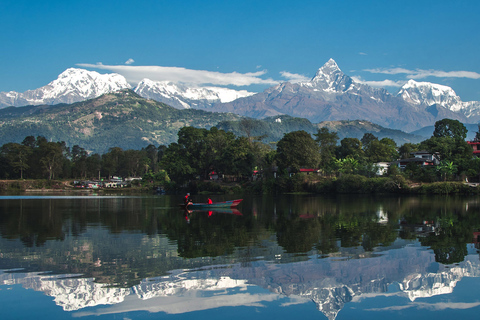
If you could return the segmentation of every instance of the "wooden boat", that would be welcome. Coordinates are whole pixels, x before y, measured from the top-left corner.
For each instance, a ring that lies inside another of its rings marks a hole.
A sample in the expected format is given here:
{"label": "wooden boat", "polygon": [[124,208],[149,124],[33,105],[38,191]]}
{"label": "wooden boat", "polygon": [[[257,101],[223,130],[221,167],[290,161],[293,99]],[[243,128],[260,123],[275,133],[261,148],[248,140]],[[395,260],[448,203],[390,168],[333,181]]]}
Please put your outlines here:
{"label": "wooden boat", "polygon": [[234,208],[217,208],[205,209],[199,208],[201,209],[186,209],[186,213],[188,214],[195,213],[208,213],[208,216],[211,216],[215,214],[230,214],[240,216],[242,216],[242,214],[238,209]]}
{"label": "wooden boat", "polygon": [[206,209],[204,210],[219,208],[233,208],[239,205],[240,203],[243,199],[238,199],[236,200],[232,200],[221,202],[214,202],[210,204],[208,203],[190,203],[186,205],[183,206],[189,210],[194,209]]}

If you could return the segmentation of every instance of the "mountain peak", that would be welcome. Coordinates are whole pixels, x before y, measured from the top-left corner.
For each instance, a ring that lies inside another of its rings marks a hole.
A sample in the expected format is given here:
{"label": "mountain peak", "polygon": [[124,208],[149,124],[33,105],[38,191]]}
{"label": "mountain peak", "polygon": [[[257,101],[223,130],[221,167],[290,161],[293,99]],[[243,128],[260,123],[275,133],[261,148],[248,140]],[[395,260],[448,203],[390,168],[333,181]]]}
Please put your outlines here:
{"label": "mountain peak", "polygon": [[336,70],[341,71],[336,62],[333,58],[331,58],[321,67],[324,69]]}
{"label": "mountain peak", "polygon": [[123,76],[115,73],[109,74],[101,74],[97,72],[76,68],[69,68],[64,71],[54,80],[45,86],[34,90],[29,90],[23,93],[8,93],[8,95],[0,92],[0,108],[4,106],[18,106],[47,104],[70,103],[81,101],[94,98],[106,93],[115,91],[131,87]]}
{"label": "mountain peak", "polygon": [[418,82],[414,80],[409,80],[400,90],[397,95],[410,104],[423,107],[427,107],[436,104],[454,111],[459,111],[462,107],[463,103],[452,88],[447,86],[428,82]]}
{"label": "mountain peak", "polygon": [[148,79],[144,79],[135,87],[135,92],[141,96],[150,99],[162,102],[179,109],[184,109],[193,108],[202,109],[210,107],[215,103],[226,103],[242,97],[246,97],[255,94],[244,90],[236,90],[218,87],[188,87],[181,84],[168,81],[153,81]]}
{"label": "mountain peak", "polygon": [[319,77],[321,78],[322,76],[335,73],[341,73],[343,74],[334,59],[330,58],[323,66],[319,68],[315,76],[312,80],[312,81]]}
{"label": "mountain peak", "polygon": [[410,79],[409,81],[402,86],[401,90],[404,90],[412,88],[424,88],[428,90],[435,90],[439,92],[442,92],[450,94],[456,95],[453,89],[450,87],[443,85],[427,82],[418,82],[412,79]]}
{"label": "mountain peak", "polygon": [[314,78],[310,82],[311,85],[315,87],[326,91],[337,92],[344,92],[350,88],[353,84],[353,80],[342,72],[335,61],[331,58],[320,68],[319,68]]}

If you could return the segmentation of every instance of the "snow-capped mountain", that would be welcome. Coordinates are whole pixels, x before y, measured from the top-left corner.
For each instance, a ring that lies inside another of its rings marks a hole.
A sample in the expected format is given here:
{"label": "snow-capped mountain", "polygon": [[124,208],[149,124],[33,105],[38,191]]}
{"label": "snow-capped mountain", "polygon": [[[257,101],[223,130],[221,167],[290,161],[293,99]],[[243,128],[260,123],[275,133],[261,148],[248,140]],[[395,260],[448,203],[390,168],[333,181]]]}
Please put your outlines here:
{"label": "snow-capped mountain", "polygon": [[12,92],[0,92],[0,107],[13,106],[38,105],[46,104],[51,105],[61,103],[72,103],[95,98],[103,94],[131,87],[123,76],[116,74],[100,74],[94,71],[89,71],[77,68],[69,68],[60,74],[57,79],[51,82],[45,86],[34,90],[29,90],[22,93]]}
{"label": "snow-capped mountain", "polygon": [[417,82],[413,80],[409,80],[400,90],[397,94],[397,96],[402,98],[403,100],[412,105],[424,109],[433,105],[441,106],[451,111],[464,115],[469,122],[474,122],[480,120],[480,102],[477,101],[463,102],[453,89],[447,86],[426,82]]}
{"label": "snow-capped mountain", "polygon": [[347,91],[354,88],[354,84],[353,80],[342,72],[335,61],[333,59],[329,59],[316,73],[315,77],[310,80],[311,81],[300,83],[305,86],[309,86],[318,90],[322,90],[326,92],[334,92],[339,93]]}
{"label": "snow-capped mountain", "polygon": [[213,111],[231,112],[250,117],[261,118],[286,114],[291,116],[306,118],[314,123],[350,119],[356,119],[367,120],[385,127],[404,130],[413,130],[435,123],[435,116],[424,110],[419,110],[402,99],[391,94],[384,89],[379,89],[357,82],[341,71],[336,62],[332,58],[320,68],[311,80],[298,83],[285,82],[267,89],[263,92],[244,98],[240,98],[229,103],[218,104],[213,107]]}
{"label": "snow-capped mountain", "polygon": [[[332,121],[353,119],[366,120],[389,128],[410,131],[433,125],[438,120],[445,118],[455,119],[467,123],[474,123],[480,121],[480,101],[462,102],[451,87],[425,82],[408,81],[395,96],[384,89],[377,88],[355,81],[349,76],[342,72],[334,60],[330,59],[319,69],[311,80],[297,83],[285,82],[269,88],[260,93],[216,87],[192,87],[182,84],[167,81],[157,82],[144,78],[133,91],[143,97],[165,103],[178,109],[186,109],[190,108],[221,112],[230,112],[255,118],[283,115],[306,118],[313,122]],[[118,74],[104,74],[71,67],[65,71],[55,80],[43,87],[21,93],[15,92],[0,92],[0,107],[68,103],[83,101],[108,93],[131,87],[124,77]]]}
{"label": "snow-capped mountain", "polygon": [[[72,103],[95,98],[101,95],[132,87],[123,76],[116,74],[101,74],[97,72],[76,68],[69,68],[59,75],[57,79],[43,87],[21,93],[12,91],[8,92],[0,92],[0,108],[12,106],[40,105],[44,104],[51,105],[61,103]],[[178,109],[193,108],[209,108],[212,104],[229,102],[241,97],[245,97],[254,94],[245,90],[236,90],[218,87],[192,87],[167,81],[159,82],[144,79],[135,87],[135,92],[144,98],[151,99],[168,104]]]}
{"label": "snow-capped mountain", "polygon": [[215,103],[221,103],[230,102],[241,97],[245,97],[255,94],[244,90],[237,91],[232,89],[216,87],[191,87],[167,81],[158,82],[147,79],[143,79],[137,86],[134,91],[141,96],[145,98],[154,100],[165,103],[173,107],[181,109],[186,108],[204,109],[209,107]]}
{"label": "snow-capped mountain", "polygon": [[400,90],[397,95],[410,104],[424,108],[432,105],[437,104],[447,108],[453,111],[460,111],[463,107],[463,103],[452,88],[442,85],[426,82],[417,82],[413,80],[409,80]]}

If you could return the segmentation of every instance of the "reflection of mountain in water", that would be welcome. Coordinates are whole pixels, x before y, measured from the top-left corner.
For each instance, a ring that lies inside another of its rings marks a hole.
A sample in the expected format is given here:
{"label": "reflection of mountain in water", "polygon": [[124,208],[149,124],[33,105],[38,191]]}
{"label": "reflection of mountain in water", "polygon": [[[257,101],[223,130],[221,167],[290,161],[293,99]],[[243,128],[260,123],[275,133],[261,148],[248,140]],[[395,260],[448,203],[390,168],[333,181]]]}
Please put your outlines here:
{"label": "reflection of mountain in water", "polygon": [[[169,276],[145,279],[139,284],[129,289],[110,287],[94,282],[94,278],[66,278],[62,276],[34,273],[0,273],[0,284],[7,285],[20,283],[26,288],[33,289],[54,297],[57,305],[62,306],[64,310],[71,311],[98,305],[120,304],[129,296],[135,296],[143,301],[156,298],[179,297],[191,299],[200,299],[209,300],[214,308],[232,304],[232,295],[248,304],[271,301],[272,297],[256,298],[246,293],[248,287],[255,285],[268,289],[272,294],[285,295],[295,299],[307,298],[315,302],[319,310],[329,319],[334,319],[345,304],[357,298],[386,293],[391,284],[397,283],[406,297],[413,301],[417,298],[451,293],[457,282],[464,277],[480,277],[480,263],[477,255],[468,255],[465,261],[451,268],[443,267],[435,262],[433,252],[417,246],[407,246],[400,249],[384,251],[377,256],[361,259],[357,256],[352,259],[312,259],[300,262],[280,264],[263,261],[252,262],[248,267],[237,264],[232,266],[173,272]],[[157,311],[173,312],[166,306],[162,309],[157,303],[171,303],[170,299],[155,301]],[[215,292],[214,297],[207,292]]]}
{"label": "reflection of mountain in water", "polygon": [[25,288],[43,292],[47,295],[51,296],[55,298],[55,303],[60,306],[66,311],[73,311],[88,307],[99,305],[105,305],[121,303],[128,294],[130,294],[130,289],[110,287],[101,284],[95,283],[93,278],[68,278],[75,275],[53,275],[34,273],[29,273],[25,274],[19,273],[5,273],[0,275],[0,283],[9,285],[21,283]]}

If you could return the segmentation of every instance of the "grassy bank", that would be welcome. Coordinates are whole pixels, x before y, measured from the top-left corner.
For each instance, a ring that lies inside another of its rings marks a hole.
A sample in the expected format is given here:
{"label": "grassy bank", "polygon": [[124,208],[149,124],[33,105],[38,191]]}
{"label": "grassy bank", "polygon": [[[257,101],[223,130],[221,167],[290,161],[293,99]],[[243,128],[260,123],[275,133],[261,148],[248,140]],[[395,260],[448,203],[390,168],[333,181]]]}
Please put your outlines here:
{"label": "grassy bank", "polygon": [[[193,181],[181,190],[168,190],[169,193],[184,192],[189,192],[193,194],[236,194],[240,193],[257,194],[308,193],[315,194],[443,194],[480,194],[480,187],[458,182],[452,182],[414,183],[407,180],[402,176],[368,178],[360,175],[343,175],[339,177],[324,178],[311,175],[296,175],[292,177],[282,177],[274,179],[267,179],[256,181],[249,181],[230,183],[219,181]],[[46,192],[53,191],[61,192],[68,191],[76,191],[81,192],[92,191],[101,192],[105,191],[112,192],[153,192],[150,188],[137,185],[125,188],[95,189],[78,189],[73,187],[73,181],[69,180],[0,180],[0,193],[8,193],[36,191]]]}

